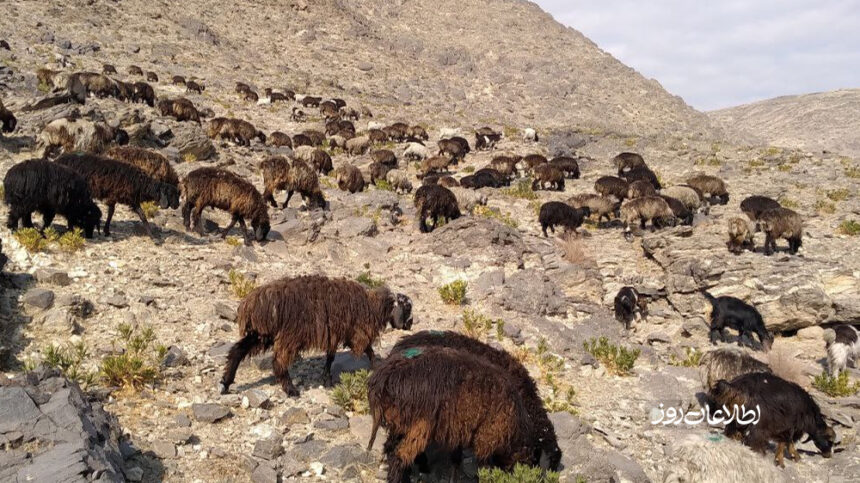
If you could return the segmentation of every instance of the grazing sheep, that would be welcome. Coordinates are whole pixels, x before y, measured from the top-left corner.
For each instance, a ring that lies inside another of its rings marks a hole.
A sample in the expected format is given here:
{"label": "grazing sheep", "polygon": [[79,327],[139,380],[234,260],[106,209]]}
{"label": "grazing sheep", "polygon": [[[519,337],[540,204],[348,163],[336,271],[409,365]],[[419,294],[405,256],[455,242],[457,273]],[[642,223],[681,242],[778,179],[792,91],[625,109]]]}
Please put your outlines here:
{"label": "grazing sheep", "polygon": [[625,179],[630,183],[639,180],[645,180],[652,184],[655,190],[661,190],[661,185],[655,173],[645,166],[641,167],[635,168],[620,174],[621,177]]}
{"label": "grazing sheep", "polygon": [[319,107],[320,113],[324,118],[328,120],[332,119],[339,118],[339,110],[337,106],[334,102],[330,101],[326,101],[321,103]]}
{"label": "grazing sheep", "polygon": [[351,132],[350,138],[354,137],[355,131],[355,127],[353,123],[345,120],[336,119],[330,121],[326,123],[325,130],[325,135],[332,136],[337,134],[342,131],[346,131]]}
{"label": "grazing sheep", "polygon": [[158,107],[159,113],[163,116],[169,116],[174,118],[180,122],[190,121],[200,123],[200,114],[192,102],[185,98],[178,98],[173,100],[165,99],[158,101]]}
{"label": "grazing sheep", "polygon": [[157,74],[154,72],[150,71],[146,73],[146,78],[147,82],[159,82],[159,78]]}
{"label": "grazing sheep", "polygon": [[[470,213],[478,206],[486,206],[488,201],[487,195],[477,191],[471,190],[457,186],[447,188],[454,194],[460,208],[465,212]],[[441,183],[438,184],[441,186],[446,186]]]}
{"label": "grazing sheep", "polygon": [[324,133],[320,131],[311,129],[305,130],[300,133],[308,137],[311,141],[313,146],[322,146],[326,139],[326,137]]}
{"label": "grazing sheep", "polygon": [[539,220],[544,236],[548,238],[547,229],[548,227],[555,234],[555,226],[563,226],[567,230],[575,232],[581,226],[583,222],[590,214],[589,207],[573,208],[562,202],[551,201],[541,205],[539,212]]}
{"label": "grazing sheep", "polygon": [[128,143],[128,135],[123,129],[114,129],[106,124],[94,122],[82,119],[71,119],[61,118],[50,122],[41,132],[38,136],[37,144],[42,153],[43,159],[55,154],[58,149],[60,153],[79,152],[100,153],[107,149],[112,142],[121,145]]}
{"label": "grazing sheep", "polygon": [[629,199],[633,199],[642,197],[647,196],[658,196],[656,191],[651,183],[645,180],[637,180],[630,183],[628,190],[627,197]]}
{"label": "grazing sheep", "polygon": [[13,114],[5,108],[5,107],[0,99],[0,122],[2,122],[2,128],[0,128],[0,132],[5,133],[10,133],[14,131],[17,125],[17,120]]}
{"label": "grazing sheep", "polygon": [[624,179],[613,176],[602,176],[595,181],[594,189],[599,195],[606,197],[612,197],[617,201],[623,201],[627,196],[629,189],[629,183]]}
{"label": "grazing sheep", "polygon": [[380,423],[388,429],[388,436],[384,448],[388,466],[387,482],[392,483],[410,481],[409,466],[434,442],[449,452],[470,448],[481,465],[491,464],[508,470],[518,463],[536,467],[543,460],[549,467],[550,456],[542,453],[534,425],[522,399],[517,380],[505,370],[478,355],[445,347],[413,347],[390,355],[372,374],[368,384],[368,401],[373,420],[369,449],[373,443]]}
{"label": "grazing sheep", "polygon": [[444,156],[435,156],[433,157],[422,161],[418,176],[419,179],[431,174],[442,172],[449,172],[449,166],[452,162],[452,159]]}
{"label": "grazing sheep", "polygon": [[292,141],[289,135],[279,131],[275,131],[268,136],[268,141],[271,146],[280,147],[288,147],[292,149]]}
{"label": "grazing sheep", "polygon": [[381,128],[386,134],[389,140],[397,142],[402,142],[406,140],[409,127],[408,125],[402,122],[398,122],[388,126]]}
{"label": "grazing sheep", "polygon": [[617,170],[619,176],[622,176],[624,172],[638,168],[648,168],[642,156],[639,153],[623,152],[614,157],[612,161],[614,166]]}
{"label": "grazing sheep", "polygon": [[396,192],[411,193],[413,188],[413,187],[408,174],[405,170],[393,169],[388,171],[385,178],[386,180]]}
{"label": "grazing sheep", "polygon": [[502,349],[498,349],[475,339],[453,331],[423,331],[400,339],[391,350],[392,353],[400,353],[411,348],[434,347],[443,347],[465,352],[481,358],[508,374],[514,382],[522,400],[525,409],[534,425],[534,434],[529,438],[536,442],[535,447],[538,452],[535,456],[541,468],[555,471],[560,463],[561,455],[553,425],[548,416],[542,399],[535,383],[528,371],[518,360]]}
{"label": "grazing sheep", "polygon": [[[428,233],[436,228],[440,219],[445,219],[449,221],[459,218],[461,215],[460,207],[454,194],[450,189],[437,185],[426,185],[419,188],[416,192],[414,199],[414,203],[417,208],[419,229],[421,233]],[[428,217],[432,219],[432,229],[429,228],[426,221]]]}
{"label": "grazing sheep", "polygon": [[37,81],[39,85],[52,88],[56,86],[54,80],[57,75],[61,73],[60,71],[56,71],[45,68],[40,68],[36,70]]}
{"label": "grazing sheep", "polygon": [[105,98],[109,97],[120,98],[120,92],[117,82],[104,75],[90,72],[78,72],[70,75],[67,84],[72,83],[79,82],[85,91],[87,95],[91,95],[98,98]]}
{"label": "grazing sheep", "polygon": [[729,481],[734,482],[776,482],[785,480],[786,476],[783,471],[739,443],[730,439],[722,438],[717,439],[710,434],[697,434],[693,433],[679,441],[673,440],[671,455],[665,465],[666,469],[661,483],[721,483]]}
{"label": "grazing sheep", "polygon": [[718,177],[707,175],[697,175],[687,180],[688,185],[700,191],[709,202],[716,203],[724,205],[728,203],[729,199],[729,195],[724,181]]}
{"label": "grazing sheep", "polygon": [[370,146],[370,138],[367,136],[362,136],[349,139],[346,143],[346,150],[349,154],[354,155],[361,155],[366,153]]}
{"label": "grazing sheep", "polygon": [[536,166],[533,170],[534,178],[532,184],[532,190],[546,189],[546,184],[559,191],[564,191],[565,179],[562,170],[551,164],[543,164]]}
{"label": "grazing sheep", "polygon": [[765,255],[772,255],[776,248],[776,240],[782,238],[787,239],[789,244],[789,253],[796,254],[802,245],[803,220],[799,214],[792,210],[780,207],[762,212],[757,218],[762,230],[766,233],[765,248]]}
{"label": "grazing sheep", "polygon": [[303,146],[314,147],[313,140],[308,136],[304,134],[299,133],[299,134],[294,135],[292,140],[294,148],[297,148]]}
{"label": "grazing sheep", "polygon": [[328,174],[334,170],[331,156],[326,152],[320,149],[312,149],[308,162],[321,174]]}
{"label": "grazing sheep", "polygon": [[296,122],[306,122],[306,114],[300,109],[296,107],[293,107],[291,113],[290,117],[291,121]]}
{"label": "grazing sheep", "polygon": [[179,207],[179,192],[176,186],[153,179],[142,170],[133,165],[92,154],[76,153],[61,155],[55,162],[71,169],[84,177],[87,181],[94,198],[101,200],[109,207],[103,230],[104,236],[110,236],[110,225],[115,209],[115,205],[119,203],[129,206],[140,218],[147,235],[152,236],[149,223],[140,205],[146,201],[157,202],[162,209],[175,209]]}
{"label": "grazing sheep", "polygon": [[14,165],[7,172],[4,178],[4,201],[9,207],[9,214],[6,226],[13,231],[17,230],[20,220],[25,228],[32,228],[32,213],[37,211],[43,214],[43,231],[50,226],[56,213],[64,217],[70,230],[77,227],[82,229],[87,239],[92,237],[101,220],[101,212],[92,199],[91,191],[86,180],[76,172],[64,166],[44,160],[27,160]]}
{"label": "grazing sheep", "polygon": [[344,107],[340,109],[340,116],[345,119],[356,121],[360,119],[361,115],[360,111],[354,108],[348,107]]}
{"label": "grazing sheep", "polygon": [[[279,102],[287,102],[289,99],[285,94],[281,93],[273,92],[272,88],[267,88],[263,91],[265,92],[265,97],[269,99],[272,104]],[[247,89],[250,90],[250,88]]]}
{"label": "grazing sheep", "polygon": [[502,174],[502,173],[495,169],[490,167],[485,167],[474,172],[473,175],[479,177],[487,175],[491,177],[495,180],[496,186],[509,186],[511,180]]}
{"label": "grazing sheep", "polygon": [[830,375],[835,377],[842,371],[846,370],[848,362],[853,360],[856,366],[856,362],[860,356],[860,337],[858,337],[858,330],[853,326],[846,324],[841,324],[831,328],[826,329],[823,336],[825,341],[828,355],[828,371]]}
{"label": "grazing sheep", "polygon": [[291,167],[287,159],[279,156],[266,158],[260,165],[264,186],[263,199],[269,202],[272,206],[277,208],[273,193],[279,190],[287,190],[287,196],[282,208],[286,208],[294,192],[298,192],[307,206],[311,208],[325,208],[326,203],[322,193],[317,175],[313,168],[301,160],[294,160]]}
{"label": "grazing sheep", "polygon": [[605,216],[607,222],[611,221],[611,216],[616,215],[620,207],[620,202],[616,202],[609,198],[594,194],[582,194],[575,195],[567,200],[567,204],[574,208],[588,207],[592,215],[597,214],[597,222],[600,223]]}
{"label": "grazing sheep", "polygon": [[694,214],[686,206],[683,202],[674,198],[662,195],[660,196],[669,206],[673,213],[675,218],[680,224],[691,226],[693,223]]}
{"label": "grazing sheep", "polygon": [[251,88],[248,84],[241,82],[236,82],[235,86],[234,91],[238,94],[252,90]]}
{"label": "grazing sheep", "polygon": [[429,135],[424,127],[417,125],[415,125],[408,128],[407,132],[407,136],[408,140],[413,141],[425,141],[429,140]]}
{"label": "grazing sheep", "polygon": [[155,107],[155,92],[151,85],[145,82],[135,82],[131,87],[132,91],[131,100],[136,103],[144,103],[151,107]]}
{"label": "grazing sheep", "polygon": [[766,453],[770,441],[776,442],[775,464],[784,468],[784,453],[787,449],[791,458],[797,462],[800,458],[794,444],[805,434],[809,436],[806,441],[812,440],[824,458],[830,458],[836,438],[835,430],[828,426],[815,400],[801,387],[772,374],[758,372],[739,376],[730,382],[723,380],[718,381],[710,396],[719,404],[731,408],[743,406],[750,409],[757,408],[760,416],[756,424],[742,424],[737,419],[726,426],[725,436],[735,439],[742,439],[745,445],[762,454]]}
{"label": "grazing sheep", "polygon": [[[367,136],[369,137],[371,142],[375,144],[385,143],[387,141],[388,137],[386,133],[380,129],[369,129],[367,132]],[[424,146],[419,144],[422,148]]]}
{"label": "grazing sheep", "polygon": [[319,108],[320,104],[322,101],[322,97],[304,96],[300,101],[302,106],[308,108]]}
{"label": "grazing sheep", "polygon": [[780,208],[781,206],[779,202],[768,197],[762,196],[751,196],[746,198],[741,202],[740,207],[741,211],[752,221],[757,221],[762,213],[768,210]]}
{"label": "grazing sheep", "polygon": [[710,340],[712,344],[716,344],[718,340],[725,342],[725,328],[731,328],[739,332],[738,343],[742,345],[753,347],[753,334],[757,335],[760,344],[765,351],[770,350],[773,342],[773,336],[767,329],[760,313],[752,306],[737,298],[729,296],[714,297],[705,290],[701,290],[702,294],[708,301],[712,308],[710,316],[711,323]]}
{"label": "grazing sheep", "polygon": [[174,75],[176,76],[173,76],[171,81],[173,85],[180,85],[185,86],[186,84],[186,79],[182,76],[178,75]]}
{"label": "grazing sheep", "polygon": [[191,229],[192,223],[199,234],[203,235],[203,226],[201,219],[203,209],[211,207],[227,211],[232,215],[232,220],[222,233],[224,239],[238,221],[242,230],[246,244],[250,244],[245,219],[250,219],[255,240],[259,242],[265,240],[270,230],[270,223],[267,208],[263,198],[253,185],[234,173],[222,169],[206,167],[197,169],[191,172],[182,180],[181,188],[185,201],[182,211],[184,225],[187,231]]}
{"label": "grazing sheep", "polygon": [[241,99],[246,102],[253,103],[259,103],[259,95],[253,91],[249,90],[247,91],[243,91],[240,95]]}
{"label": "grazing sheep", "polygon": [[535,166],[548,163],[547,157],[539,154],[531,154],[524,157],[522,161],[526,171],[531,172]]}
{"label": "grazing sheep", "polygon": [[578,163],[576,159],[563,156],[554,158],[548,163],[560,169],[566,178],[573,179],[580,179],[580,171]]}
{"label": "grazing sheep", "polygon": [[493,149],[497,143],[501,140],[502,134],[495,131],[491,128],[487,127],[479,128],[475,133],[475,147],[476,151]]}
{"label": "grazing sheep", "polygon": [[755,226],[750,226],[750,222],[740,217],[732,217],[727,221],[728,229],[728,238],[727,247],[731,253],[738,254],[742,253],[745,249],[754,250],[753,234],[755,230]]}
{"label": "grazing sheep", "polygon": [[127,71],[129,75],[143,76],[144,74],[142,69],[138,66],[134,65],[130,65]]}
{"label": "grazing sheep", "polygon": [[[218,138],[232,141],[239,145],[250,146],[251,140],[258,138],[262,144],[266,142],[266,136],[262,132],[258,130],[250,123],[246,121],[232,118],[216,118],[210,121],[207,131],[208,138],[214,139]],[[296,145],[295,138],[293,139],[294,145]]]}
{"label": "grazing sheep", "polygon": [[430,156],[429,150],[422,144],[418,143],[410,143],[405,150],[403,154],[404,158],[412,160],[424,160]]}
{"label": "grazing sheep", "polygon": [[374,162],[370,164],[369,169],[370,183],[375,185],[377,179],[382,180],[386,179],[387,172],[391,170],[392,168],[386,165],[382,164],[378,162]]}
{"label": "grazing sheep", "polygon": [[102,73],[106,75],[111,74],[117,74],[116,67],[110,64],[103,64]]}
{"label": "grazing sheep", "polygon": [[667,202],[662,198],[655,196],[648,196],[626,201],[620,208],[621,218],[625,226],[625,236],[629,238],[632,231],[632,226],[639,220],[640,228],[644,230],[648,221],[650,221],[652,226],[652,230],[666,226],[674,226],[676,222],[674,214]]}
{"label": "grazing sheep", "polygon": [[771,368],[765,363],[753,357],[741,349],[733,347],[714,349],[702,355],[699,364],[699,371],[704,387],[709,391],[714,389],[718,381],[723,380],[730,381],[741,375],[758,372],[772,373]]}
{"label": "grazing sheep", "polygon": [[108,150],[105,154],[106,157],[120,161],[129,164],[138,168],[149,176],[158,181],[178,187],[179,183],[178,176],[166,157],[157,152],[138,147],[130,146],[116,146]]}
{"label": "grazing sheep", "polygon": [[344,279],[331,279],[316,275],[276,280],[257,288],[244,298],[237,311],[237,323],[242,337],[230,350],[220,386],[220,393],[226,394],[234,380],[238,365],[248,355],[259,354],[271,348],[274,354],[273,371],[287,396],[296,397],[299,393],[289,376],[289,367],[301,352],[314,349],[326,351],[324,378],[326,385],[331,385],[331,367],[337,349],[342,345],[349,347],[355,356],[367,354],[372,364],[375,358],[372,346],[383,329],[389,324],[396,329],[410,329],[412,325],[411,300],[406,295],[393,293],[386,287],[367,289],[358,282]]}
{"label": "grazing sheep", "polygon": [[394,168],[396,168],[398,164],[397,157],[392,151],[383,149],[385,150],[380,150],[374,151],[371,155],[372,161]]}
{"label": "grazing sheep", "polygon": [[647,317],[648,310],[647,299],[639,294],[635,287],[625,286],[620,289],[614,299],[614,311],[616,320],[624,324],[625,330],[629,330],[634,320],[638,321]]}
{"label": "grazing sheep", "polygon": [[700,193],[692,187],[685,185],[676,185],[659,190],[661,195],[679,200],[692,212],[702,212],[707,206],[703,201]]}
{"label": "grazing sheep", "polygon": [[528,142],[535,143],[539,141],[539,137],[535,129],[531,128],[524,129],[522,138],[524,142]]}
{"label": "grazing sheep", "polygon": [[492,172],[496,170],[485,169],[475,173],[476,174],[464,176],[460,180],[460,186],[465,188],[476,189],[487,187],[497,188],[504,185],[502,181],[500,180],[501,174],[496,175]]}
{"label": "grazing sheep", "polygon": [[449,188],[456,187],[460,186],[459,182],[452,176],[448,175],[445,175],[438,178],[436,184]]}
{"label": "grazing sheep", "polygon": [[188,81],[186,84],[186,92],[195,92],[201,95],[204,90],[205,90],[205,86],[195,81]]}
{"label": "grazing sheep", "polygon": [[495,156],[492,160],[489,166],[498,171],[507,178],[512,178],[518,175],[516,165],[522,160],[522,156]]}
{"label": "grazing sheep", "polygon": [[343,164],[335,170],[335,177],[337,181],[339,190],[348,191],[352,193],[363,191],[366,187],[366,183],[359,169],[353,165],[349,164]]}
{"label": "grazing sheep", "polygon": [[438,155],[444,155],[456,160],[463,160],[470,151],[470,148],[467,141],[461,137],[453,137],[448,139],[443,139],[437,142],[437,145],[439,149]]}

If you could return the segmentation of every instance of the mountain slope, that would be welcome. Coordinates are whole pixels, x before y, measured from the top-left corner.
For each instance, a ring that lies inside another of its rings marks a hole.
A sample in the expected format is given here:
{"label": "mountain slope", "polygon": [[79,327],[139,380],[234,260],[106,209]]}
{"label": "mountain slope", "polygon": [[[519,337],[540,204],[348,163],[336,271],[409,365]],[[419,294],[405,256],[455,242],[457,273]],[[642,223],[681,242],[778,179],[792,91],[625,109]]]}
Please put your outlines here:
{"label": "mountain slope", "polygon": [[133,0],[118,2],[97,1],[86,7],[70,8],[56,2],[15,2],[0,25],[12,40],[38,45],[48,35],[80,45],[96,42],[102,49],[94,55],[109,60],[132,63],[161,72],[199,76],[211,84],[230,88],[237,79],[264,86],[290,86],[300,92],[356,98],[376,109],[419,116],[431,115],[435,121],[532,125],[538,127],[588,127],[634,134],[711,132],[707,117],[603,51],[577,31],[561,25],[534,4],[520,1],[486,0],[391,1],[387,2],[330,0],[308,2],[305,10],[290,8],[290,2],[266,1],[217,1],[195,0],[180,3]]}
{"label": "mountain slope", "polygon": [[857,135],[860,130],[860,89],[848,89],[821,93],[780,97],[755,103],[716,111],[709,113],[714,121],[724,126],[727,131],[749,139],[773,145],[785,146],[817,151],[826,150],[860,158],[860,139]]}

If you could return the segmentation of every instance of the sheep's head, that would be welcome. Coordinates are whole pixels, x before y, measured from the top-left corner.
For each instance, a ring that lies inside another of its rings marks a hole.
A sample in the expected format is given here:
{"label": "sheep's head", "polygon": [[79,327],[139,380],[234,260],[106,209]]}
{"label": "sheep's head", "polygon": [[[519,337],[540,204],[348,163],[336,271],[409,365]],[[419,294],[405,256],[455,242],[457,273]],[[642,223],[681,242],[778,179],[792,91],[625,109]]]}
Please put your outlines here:
{"label": "sheep's head", "polygon": [[820,450],[823,457],[828,458],[832,457],[832,449],[835,444],[836,438],[836,434],[833,428],[826,425],[822,419],[815,433],[816,434],[810,434],[805,442],[812,440],[816,447]]}
{"label": "sheep's head", "polygon": [[159,183],[159,206],[163,209],[178,209],[180,202],[180,196],[178,188],[172,185],[165,183]]}
{"label": "sheep's head", "polygon": [[390,324],[394,329],[410,330],[413,322],[412,311],[412,302],[410,298],[404,294],[398,293],[393,295],[394,300],[391,315]]}
{"label": "sheep's head", "polygon": [[773,334],[769,331],[765,331],[763,336],[761,338],[762,347],[765,352],[770,351],[774,340]]}
{"label": "sheep's head", "polygon": [[95,230],[101,231],[101,223],[102,213],[98,206],[94,203],[91,203],[84,207],[81,217],[80,224],[86,238],[92,238]]}
{"label": "sheep's head", "polygon": [[269,220],[267,220],[252,223],[252,227],[254,231],[255,240],[259,242],[264,241],[267,237],[271,229]]}
{"label": "sheep's head", "polygon": [[118,145],[127,145],[129,142],[129,135],[125,130],[121,129],[117,129],[114,136],[114,142]]}

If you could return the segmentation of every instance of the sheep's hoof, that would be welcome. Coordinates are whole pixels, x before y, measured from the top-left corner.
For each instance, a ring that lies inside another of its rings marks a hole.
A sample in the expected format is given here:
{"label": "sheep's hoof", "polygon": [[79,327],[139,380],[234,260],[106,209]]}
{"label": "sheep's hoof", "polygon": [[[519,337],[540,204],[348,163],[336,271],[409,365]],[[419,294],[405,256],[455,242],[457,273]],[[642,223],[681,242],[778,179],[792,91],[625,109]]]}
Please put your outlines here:
{"label": "sheep's hoof", "polygon": [[218,386],[219,393],[223,395],[226,394],[228,394],[230,388],[223,383],[219,383]]}
{"label": "sheep's hoof", "polygon": [[289,387],[285,391],[288,397],[297,398],[300,394],[297,388],[293,387]]}

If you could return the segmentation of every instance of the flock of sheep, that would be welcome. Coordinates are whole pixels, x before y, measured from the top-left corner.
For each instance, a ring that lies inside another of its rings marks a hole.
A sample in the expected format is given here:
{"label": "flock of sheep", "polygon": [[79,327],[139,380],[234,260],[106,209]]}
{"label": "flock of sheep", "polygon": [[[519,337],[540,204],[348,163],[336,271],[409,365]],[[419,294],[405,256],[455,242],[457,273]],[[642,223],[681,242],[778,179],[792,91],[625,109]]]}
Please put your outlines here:
{"label": "flock of sheep", "polygon": [[[92,95],[145,104],[180,122],[204,123],[208,137],[247,146],[254,142],[293,149],[291,157],[270,156],[260,164],[264,188],[262,194],[253,184],[228,170],[208,167],[196,169],[180,180],[167,158],[157,152],[130,145],[124,130],[74,115],[47,123],[38,137],[39,158],[17,163],[4,178],[9,230],[33,226],[32,213],[43,214],[43,231],[58,214],[89,237],[99,230],[108,237],[116,203],[126,205],[138,215],[147,233],[152,234],[141,204],[152,201],[165,209],[181,209],[185,228],[203,233],[202,212],[207,206],[226,211],[233,217],[222,233],[223,237],[238,223],[248,243],[265,241],[270,230],[268,204],[277,208],[275,193],[286,190],[285,208],[297,192],[308,209],[327,209],[319,174],[333,174],[339,189],[353,193],[384,179],[399,193],[413,192],[412,174],[391,149],[372,149],[381,142],[406,143],[402,157],[419,163],[414,199],[419,230],[426,233],[488,201],[485,188],[502,188],[519,177],[530,176],[532,189],[564,190],[566,180],[580,178],[579,158],[572,154],[549,159],[539,154],[495,156],[488,166],[457,179],[450,172],[474,150],[492,150],[504,136],[490,128],[477,129],[473,143],[450,131],[431,149],[428,132],[420,125],[369,123],[362,133],[354,123],[371,112],[350,107],[343,101],[266,89],[263,102],[299,102],[290,113],[294,122],[308,119],[303,109],[317,108],[326,121],[324,130],[308,129],[291,136],[282,132],[264,133],[245,120],[212,116],[185,98],[157,99],[150,82],[158,82],[158,76],[131,65],[128,74],[148,80],[127,83],[110,77],[117,69],[105,64],[103,73],[38,71],[39,81],[57,88],[57,93],[27,108],[35,110],[67,102],[83,103]],[[412,301],[383,287],[371,290],[356,282],[319,276],[284,278],[254,289],[240,304],[237,318],[241,339],[231,348],[219,389],[227,393],[245,356],[273,350],[275,376],[288,396],[298,396],[288,369],[302,350],[325,351],[324,380],[331,385],[331,365],[338,347],[349,347],[357,357],[365,353],[375,365],[368,392],[373,428],[372,444],[380,425],[389,431],[385,447],[389,482],[403,482],[423,453],[433,446],[450,452],[449,464],[457,469],[472,456],[481,464],[509,468],[518,463],[557,471],[562,454],[534,380],[511,354],[457,333],[426,331],[402,338],[385,360],[375,360],[372,346],[386,326],[409,331],[412,326]],[[696,175],[682,185],[664,187],[639,153],[621,153],[612,160],[617,174],[596,179],[593,193],[580,193],[563,202],[552,201],[540,205],[538,221],[545,236],[559,226],[574,231],[593,215],[598,223],[620,220],[626,237],[650,223],[652,230],[693,222],[695,213],[706,213],[712,204],[728,204],[727,184],[715,176]],[[767,365],[736,349],[717,349],[702,359],[712,400],[719,405],[761,405],[762,421],[756,426],[729,425],[725,433],[764,453],[769,441],[777,442],[777,462],[781,465],[785,448],[796,459],[795,443],[806,433],[826,457],[830,455],[836,437],[813,399],[802,388],[771,373]],[[791,254],[801,246],[802,217],[763,196],[753,196],[740,203],[747,220],[736,216],[728,220],[729,250],[753,249],[753,236],[759,229],[766,233],[765,254],[773,253],[777,239],[787,238]],[[737,329],[742,344],[769,349],[773,339],[756,308],[733,297],[716,297],[703,293],[712,305],[711,342],[725,339],[725,328]],[[841,370],[860,350],[856,328],[840,326],[826,333],[831,371]],[[615,300],[615,316],[627,327],[647,313],[647,300],[632,287],[622,288]],[[335,166],[324,144],[352,155],[370,154],[369,183],[360,169],[348,162]],[[248,84],[238,83],[235,90],[243,101],[262,102]],[[3,133],[16,130],[16,118],[0,104]],[[198,93],[206,89],[201,83],[175,76],[171,82]],[[538,142],[537,132],[527,128],[524,141]],[[100,201],[109,209],[102,225],[103,213],[94,200]]]}

